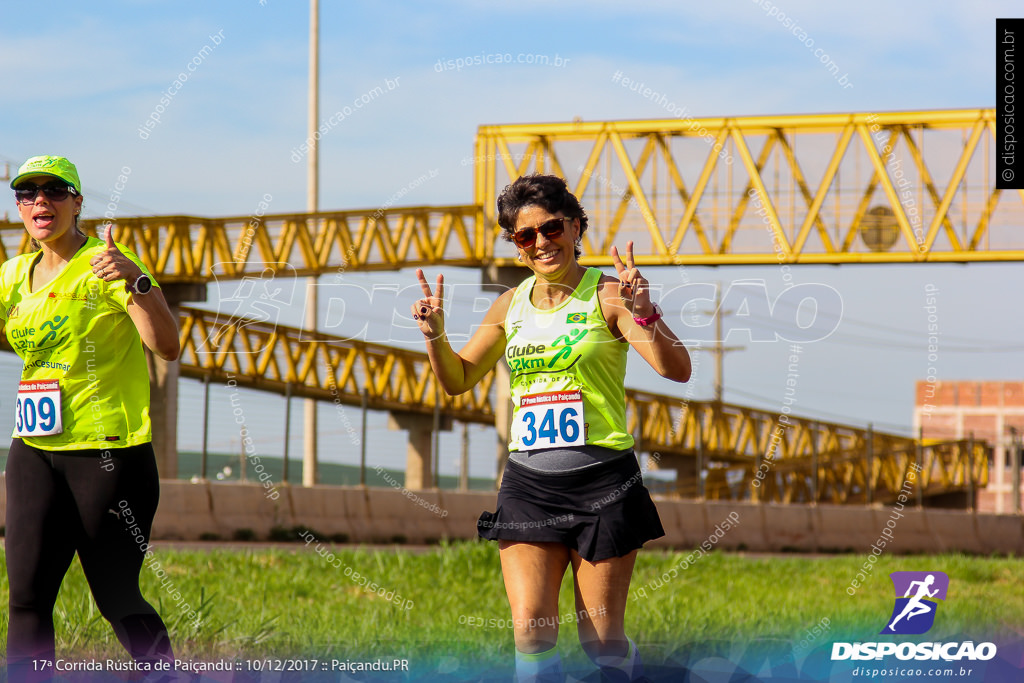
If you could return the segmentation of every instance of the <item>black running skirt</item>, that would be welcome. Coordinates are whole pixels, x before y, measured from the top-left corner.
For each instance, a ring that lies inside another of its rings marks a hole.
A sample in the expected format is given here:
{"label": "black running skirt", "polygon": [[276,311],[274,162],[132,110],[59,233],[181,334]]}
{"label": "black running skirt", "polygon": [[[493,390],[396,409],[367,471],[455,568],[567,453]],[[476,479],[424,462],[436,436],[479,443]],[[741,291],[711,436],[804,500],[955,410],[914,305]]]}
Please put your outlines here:
{"label": "black running skirt", "polygon": [[481,537],[491,540],[562,543],[590,562],[626,555],[648,541],[664,536],[664,531],[656,507],[644,485],[635,455],[631,451],[619,458],[575,472],[563,473],[538,472],[509,461],[503,475],[495,513],[484,512],[478,520],[478,532]]}

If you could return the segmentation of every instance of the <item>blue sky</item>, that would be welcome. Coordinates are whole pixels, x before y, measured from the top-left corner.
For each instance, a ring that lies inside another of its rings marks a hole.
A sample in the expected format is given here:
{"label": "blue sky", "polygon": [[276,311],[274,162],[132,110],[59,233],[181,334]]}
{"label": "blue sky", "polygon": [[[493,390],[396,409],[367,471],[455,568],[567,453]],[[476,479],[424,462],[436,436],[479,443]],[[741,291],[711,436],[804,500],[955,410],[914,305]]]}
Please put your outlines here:
{"label": "blue sky", "polygon": [[[470,154],[477,125],[491,123],[664,117],[662,108],[610,82],[616,69],[669,93],[695,116],[897,110],[991,106],[994,100],[993,17],[1011,12],[1011,3],[865,3],[858,6],[791,1],[780,6],[849,75],[854,88],[841,88],[801,42],[764,6],[748,0],[697,8],[677,2],[439,3],[321,3],[321,115],[326,117],[390,78],[401,85],[332,129],[321,144],[323,208],[375,207],[422,172],[438,167],[443,176],[407,196],[411,203],[465,202],[471,198],[471,171],[457,162]],[[246,214],[266,191],[274,195],[274,212],[305,208],[305,167],[289,161],[289,152],[306,138],[307,3],[254,0],[250,2],[56,2],[44,20],[30,3],[4,3],[0,63],[8,76],[0,122],[7,133],[0,155],[16,163],[42,149],[62,151],[77,161],[87,186],[103,192],[125,164],[134,171],[124,203],[151,213]],[[565,67],[500,64],[437,72],[437,61],[499,53],[557,56],[570,60]],[[136,132],[189,61],[221,31],[223,38],[171,100],[150,138],[142,141]]]}
{"label": "blue sky", "polygon": [[[472,199],[471,169],[461,161],[472,154],[476,128],[485,123],[664,118],[664,109],[610,81],[616,70],[669,94],[694,117],[994,107],[994,18],[1019,13],[1019,4],[1007,2],[820,3],[803,0],[732,0],[720,3],[522,2],[343,3],[323,0],[321,10],[321,113],[323,120],[381,84],[397,85],[332,128],[321,142],[321,207],[326,210],[376,207],[426,172],[437,175],[404,195],[401,204],[469,203]],[[86,189],[86,212],[98,216],[121,168],[132,169],[118,214],[250,215],[266,193],[276,214],[305,208],[305,163],[292,163],[291,154],[306,138],[308,4],[281,0],[241,2],[98,2],[4,3],[0,11],[0,159],[14,165],[37,153],[65,154],[77,163]],[[1024,352],[982,353],[993,345],[1019,344],[1024,328],[1014,296],[1024,288],[1021,265],[803,267],[794,271],[797,280],[834,286],[844,298],[843,322],[833,339],[806,348],[800,362],[799,412],[905,428],[910,426],[914,381],[925,377],[925,285],[938,288],[944,349],[937,368],[939,379],[1022,379]],[[777,409],[784,391],[786,349],[782,344],[748,344],[749,350],[726,357],[726,400]],[[762,277],[773,292],[779,292],[778,270],[766,268],[695,268],[688,271],[692,280],[719,281]],[[446,70],[446,61],[505,53],[543,55],[564,67],[495,63]],[[847,76],[853,87],[841,88],[778,14],[792,18]],[[182,70],[208,44],[212,48],[164,106],[160,119],[143,140],[138,133]],[[633,358],[630,382],[658,392],[682,391],[639,366]],[[253,396],[251,422],[277,422],[281,402]],[[400,437],[377,425],[374,438],[390,445],[387,465],[405,461]],[[712,360],[706,355],[694,381],[696,398],[710,397]],[[491,443],[481,432],[480,464],[472,466],[483,475],[489,467]],[[673,285],[673,269],[648,273],[652,281]],[[13,384],[17,364],[3,358],[3,382]],[[476,274],[451,272],[452,281],[477,282]],[[323,434],[342,433],[327,415]],[[200,396],[196,385],[182,387],[185,399]],[[375,275],[365,282],[397,281],[395,275]],[[279,444],[278,428],[267,433],[266,443]]]}

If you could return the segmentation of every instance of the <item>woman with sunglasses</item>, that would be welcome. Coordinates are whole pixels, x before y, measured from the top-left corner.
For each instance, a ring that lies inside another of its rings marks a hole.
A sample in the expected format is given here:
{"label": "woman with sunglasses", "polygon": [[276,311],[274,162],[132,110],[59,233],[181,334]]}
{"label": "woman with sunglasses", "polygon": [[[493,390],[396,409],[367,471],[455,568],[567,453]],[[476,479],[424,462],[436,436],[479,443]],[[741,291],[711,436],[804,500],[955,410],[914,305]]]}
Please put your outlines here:
{"label": "woman with sunglasses", "polygon": [[664,534],[655,506],[642,482],[626,424],[624,383],[627,347],[631,346],[662,376],[682,383],[689,379],[691,368],[688,352],[667,326],[650,295],[649,285],[634,265],[631,241],[623,262],[614,246],[611,251],[618,278],[579,265],[580,243],[588,217],[561,177],[533,175],[522,177],[504,189],[497,202],[499,224],[532,274],[518,287],[499,296],[468,343],[456,354],[445,337],[442,274],[433,293],[420,269],[417,274],[424,296],[413,305],[413,316],[424,335],[432,368],[448,395],[458,395],[472,388],[504,356],[510,368],[513,409],[509,460],[502,479],[496,513],[483,513],[477,526],[481,537],[498,541],[503,576],[513,618],[517,676],[520,681],[561,680],[562,672],[557,650],[559,589],[567,566],[574,576],[577,629],[585,653],[613,680],[635,680],[643,674],[638,651],[624,631],[624,614],[636,553],[643,544]]}
{"label": "woman with sunglasses", "polygon": [[105,239],[89,238],[77,228],[83,200],[77,168],[64,157],[42,156],[27,160],[11,183],[26,232],[38,250],[6,261],[0,268],[0,312],[7,339],[24,363],[16,401],[15,429],[6,467],[6,556],[10,604],[7,649],[9,680],[46,680],[54,675],[55,644],[53,608],[63,578],[77,552],[97,605],[141,671],[151,671],[174,660],[165,624],[139,592],[139,577],[160,492],[149,421],[149,378],[143,343],[160,357],[173,362],[180,352],[176,322],[156,284],[137,256],[115,244],[108,229]]}

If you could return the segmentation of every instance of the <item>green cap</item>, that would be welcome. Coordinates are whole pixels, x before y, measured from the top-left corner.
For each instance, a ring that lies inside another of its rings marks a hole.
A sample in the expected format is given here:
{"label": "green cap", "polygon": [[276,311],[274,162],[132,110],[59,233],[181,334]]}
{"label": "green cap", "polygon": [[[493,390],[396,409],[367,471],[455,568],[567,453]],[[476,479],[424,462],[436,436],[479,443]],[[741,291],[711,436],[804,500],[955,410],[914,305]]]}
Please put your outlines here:
{"label": "green cap", "polygon": [[10,185],[13,190],[20,181],[29,178],[39,176],[51,176],[62,180],[73,187],[77,193],[81,195],[81,185],[78,173],[74,164],[64,157],[52,156],[37,156],[29,159],[19,168],[18,173]]}

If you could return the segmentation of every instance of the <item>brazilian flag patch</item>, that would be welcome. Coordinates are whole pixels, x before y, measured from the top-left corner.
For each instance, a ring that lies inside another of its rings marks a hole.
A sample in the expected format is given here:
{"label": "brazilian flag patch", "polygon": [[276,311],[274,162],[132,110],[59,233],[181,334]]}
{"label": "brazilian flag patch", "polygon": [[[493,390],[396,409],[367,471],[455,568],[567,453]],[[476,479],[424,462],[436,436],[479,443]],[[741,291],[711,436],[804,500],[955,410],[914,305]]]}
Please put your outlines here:
{"label": "brazilian flag patch", "polygon": [[581,323],[585,324],[587,321],[587,313],[576,312],[578,313],[571,313],[567,315],[567,323]]}

